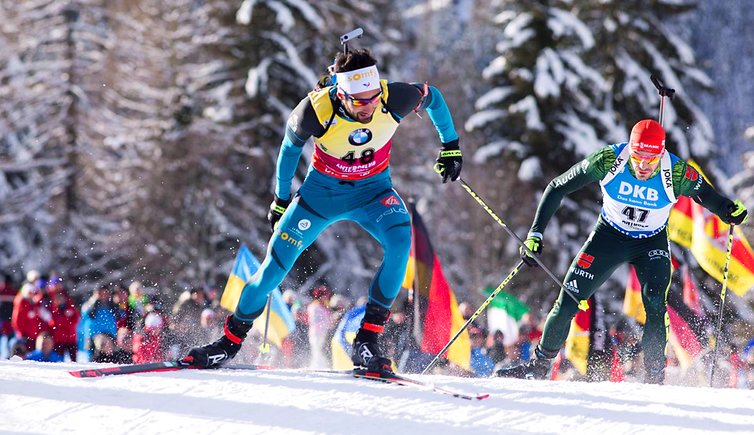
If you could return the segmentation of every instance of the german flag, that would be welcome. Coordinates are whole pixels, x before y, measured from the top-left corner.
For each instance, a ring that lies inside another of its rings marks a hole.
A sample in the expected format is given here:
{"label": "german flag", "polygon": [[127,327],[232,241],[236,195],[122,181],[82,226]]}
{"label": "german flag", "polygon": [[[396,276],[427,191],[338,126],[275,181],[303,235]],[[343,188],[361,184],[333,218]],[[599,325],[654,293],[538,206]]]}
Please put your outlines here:
{"label": "german flag", "polygon": [[[414,334],[422,353],[437,355],[464,324],[455,296],[443,273],[440,261],[433,248],[426,228],[421,217],[412,203],[409,203],[412,219],[412,246],[403,287],[413,290],[415,308],[414,323]],[[464,331],[447,351],[446,358],[452,363],[466,370],[470,370],[470,341],[468,332]]]}

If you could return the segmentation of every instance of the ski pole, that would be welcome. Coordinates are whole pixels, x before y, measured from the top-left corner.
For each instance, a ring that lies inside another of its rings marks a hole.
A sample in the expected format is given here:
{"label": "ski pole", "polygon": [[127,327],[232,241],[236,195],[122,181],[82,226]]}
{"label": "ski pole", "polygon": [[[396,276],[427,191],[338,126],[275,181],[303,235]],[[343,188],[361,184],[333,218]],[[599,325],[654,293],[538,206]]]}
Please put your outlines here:
{"label": "ski pole", "polygon": [[650,78],[652,82],[657,89],[661,98],[660,108],[659,115],[659,121],[660,125],[664,127],[664,100],[666,96],[672,100],[675,94],[675,90],[670,88],[665,87],[656,76],[650,74]]}
{"label": "ski pole", "polygon": [[270,346],[267,340],[269,325],[271,307],[272,293],[268,294],[268,299],[266,309],[267,311],[266,316],[264,333],[263,338],[263,343],[259,345],[259,349],[262,354],[266,354],[270,352]]}
{"label": "ski pole", "polygon": [[439,353],[434,358],[427,367],[423,370],[421,374],[426,374],[436,363],[439,359],[449,348],[466,328],[479,316],[498,294],[519,271],[524,264],[524,260],[521,260],[502,282],[490,295],[475,312],[456,333]]}
{"label": "ski pole", "polygon": [[577,303],[580,310],[585,311],[588,309],[588,304],[586,300],[580,301],[569,291],[565,287],[562,283],[541,261],[525,244],[502,220],[472,188],[461,178],[459,178],[461,185],[482,207],[506,232],[518,242],[519,246],[521,246],[559,287],[566,294]]}
{"label": "ski pole", "polygon": [[712,386],[713,378],[717,363],[717,357],[720,341],[720,337],[722,326],[725,299],[727,291],[727,283],[730,260],[731,260],[732,247],[733,239],[734,225],[730,225],[727,245],[726,258],[723,273],[723,281],[722,285],[720,307],[718,319],[718,323],[715,336],[715,346],[713,354],[712,365],[710,373],[710,386]]}

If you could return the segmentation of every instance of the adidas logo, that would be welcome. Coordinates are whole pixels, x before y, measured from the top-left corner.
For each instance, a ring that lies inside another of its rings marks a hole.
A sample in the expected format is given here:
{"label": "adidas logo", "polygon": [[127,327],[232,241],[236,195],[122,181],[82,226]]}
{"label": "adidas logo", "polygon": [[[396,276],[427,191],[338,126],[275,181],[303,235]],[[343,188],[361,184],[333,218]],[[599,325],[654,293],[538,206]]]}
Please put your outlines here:
{"label": "adidas logo", "polygon": [[573,280],[565,284],[565,287],[573,293],[578,294],[579,292],[578,286],[577,284],[577,280]]}

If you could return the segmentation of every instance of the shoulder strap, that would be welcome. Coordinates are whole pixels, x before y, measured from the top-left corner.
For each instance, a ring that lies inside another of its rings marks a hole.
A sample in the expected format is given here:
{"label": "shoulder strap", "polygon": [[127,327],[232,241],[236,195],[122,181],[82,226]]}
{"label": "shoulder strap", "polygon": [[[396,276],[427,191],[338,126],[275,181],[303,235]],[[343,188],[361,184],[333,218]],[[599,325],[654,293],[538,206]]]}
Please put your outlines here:
{"label": "shoulder strap", "polygon": [[397,115],[391,109],[388,104],[389,92],[389,84],[387,80],[381,78],[380,83],[382,91],[381,102],[383,106],[397,123],[401,123],[401,118]]}
{"label": "shoulder strap", "polygon": [[672,203],[677,202],[677,198],[674,192],[673,183],[673,163],[669,152],[666,151],[661,159],[661,172],[663,187],[667,196]]}
{"label": "shoulder strap", "polygon": [[319,90],[311,91],[308,95],[312,106],[319,122],[324,129],[325,134],[331,125],[336,113],[333,100],[332,99],[330,93],[334,86],[329,86]]}
{"label": "shoulder strap", "polygon": [[619,174],[627,162],[629,157],[630,151],[629,147],[625,143],[620,152],[616,157],[615,161],[611,167],[608,171],[606,175],[600,182],[601,185],[607,185],[613,178]]}

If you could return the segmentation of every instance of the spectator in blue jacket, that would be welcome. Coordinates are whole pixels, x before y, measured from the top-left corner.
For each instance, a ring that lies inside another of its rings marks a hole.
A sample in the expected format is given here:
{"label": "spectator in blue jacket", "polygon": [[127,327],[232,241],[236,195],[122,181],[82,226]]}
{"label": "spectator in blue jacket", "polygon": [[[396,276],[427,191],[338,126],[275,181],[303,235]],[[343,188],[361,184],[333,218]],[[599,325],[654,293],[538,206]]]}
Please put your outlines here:
{"label": "spectator in blue jacket", "polygon": [[495,363],[491,358],[487,356],[485,347],[486,337],[486,333],[478,328],[472,327],[469,331],[471,346],[471,350],[470,365],[473,372],[476,377],[489,377],[492,373]]}
{"label": "spectator in blue jacket", "polygon": [[63,356],[53,351],[54,343],[52,336],[47,332],[41,332],[36,339],[36,346],[35,350],[26,355],[26,360],[29,360],[43,362],[63,362]]}
{"label": "spectator in blue jacket", "polygon": [[110,289],[106,286],[102,286],[96,290],[90,298],[82,307],[81,319],[79,323],[79,327],[77,332],[79,348],[87,353],[87,357],[91,358],[91,352],[94,348],[93,343],[93,338],[99,334],[106,334],[114,339],[117,334],[117,323],[113,305],[110,299]]}

